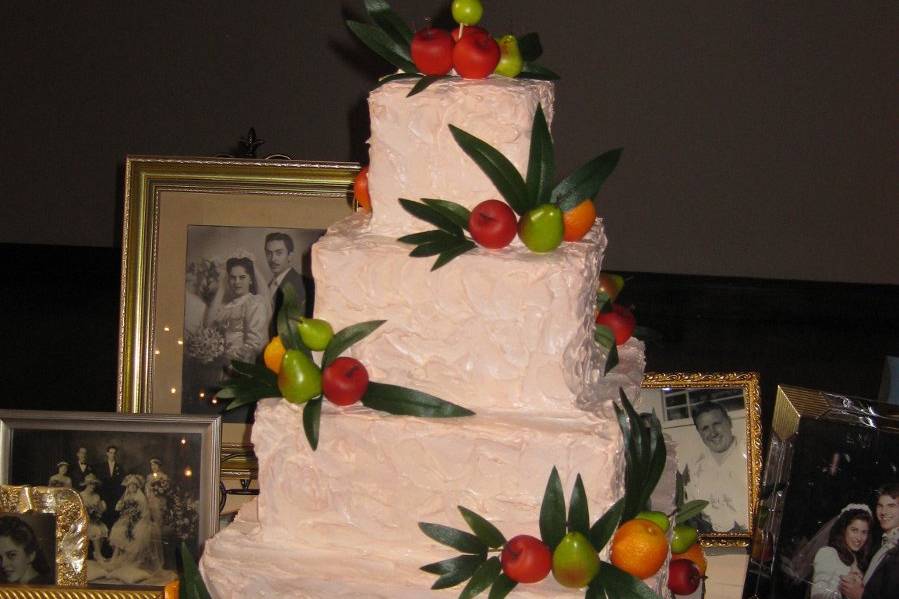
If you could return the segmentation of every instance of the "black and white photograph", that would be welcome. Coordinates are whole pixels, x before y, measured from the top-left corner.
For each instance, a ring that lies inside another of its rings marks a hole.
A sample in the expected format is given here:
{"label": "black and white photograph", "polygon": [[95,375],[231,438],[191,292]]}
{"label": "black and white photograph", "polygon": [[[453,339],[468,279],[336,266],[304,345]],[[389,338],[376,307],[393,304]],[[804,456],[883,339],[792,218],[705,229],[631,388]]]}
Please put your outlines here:
{"label": "black and white photograph", "polygon": [[127,423],[124,415],[80,413],[53,413],[1,411],[3,447],[0,459],[7,484],[45,486],[73,489],[79,494],[88,516],[86,574],[89,583],[161,585],[177,577],[177,553],[183,541],[198,555],[204,539],[211,534],[210,519],[216,512],[216,479],[218,472],[218,418],[210,416],[173,416],[163,417],[127,416],[133,422]]}
{"label": "black and white photograph", "polygon": [[[213,396],[226,380],[230,361],[257,362],[270,338],[277,334],[274,316],[283,301],[283,287],[289,283],[293,287],[307,315],[311,315],[314,290],[309,265],[310,246],[325,232],[319,229],[278,229],[255,227],[192,225],[188,227],[187,255],[185,279],[184,352],[182,371],[182,413],[221,413],[223,406],[216,404]],[[224,413],[223,417],[226,422],[248,422],[252,412],[248,407]]]}
{"label": "black and white photograph", "polygon": [[56,581],[56,519],[53,514],[39,513],[30,513],[20,514],[0,512],[0,584],[17,585],[53,585]]}

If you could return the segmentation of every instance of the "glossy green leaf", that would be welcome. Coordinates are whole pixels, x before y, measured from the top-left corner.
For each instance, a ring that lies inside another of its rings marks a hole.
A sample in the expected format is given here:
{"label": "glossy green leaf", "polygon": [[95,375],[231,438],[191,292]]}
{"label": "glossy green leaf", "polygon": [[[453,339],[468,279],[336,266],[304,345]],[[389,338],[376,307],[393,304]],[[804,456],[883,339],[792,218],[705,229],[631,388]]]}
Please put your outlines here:
{"label": "glossy green leaf", "polygon": [[619,361],[619,356],[617,346],[613,345],[609,350],[609,351],[603,371],[604,375],[607,374],[618,365]]}
{"label": "glossy green leaf", "polygon": [[374,320],[355,324],[346,327],[337,332],[330,341],[324,352],[321,365],[323,369],[329,365],[341,354],[354,344],[366,337],[379,327],[384,324],[387,320]]}
{"label": "glossy green leaf", "polygon": [[399,69],[409,73],[416,73],[418,69],[411,60],[408,48],[399,44],[386,33],[376,26],[355,21],[346,21],[348,28],[370,49],[382,58]]}
{"label": "glossy green leaf", "polygon": [[283,298],[281,306],[276,316],[276,323],[278,334],[285,349],[289,350],[294,349],[302,351],[308,355],[312,355],[310,351],[303,342],[299,334],[297,327],[297,322],[303,315],[298,309],[298,297],[291,283],[284,283],[280,288]]}
{"label": "glossy green leaf", "polygon": [[533,121],[526,180],[527,194],[529,204],[528,209],[533,208],[540,204],[548,202],[553,188],[555,172],[554,147],[542,106],[538,105]]}
{"label": "glossy green leaf", "polygon": [[684,504],[678,508],[675,520],[675,524],[682,524],[688,520],[698,515],[708,506],[709,502],[705,500],[693,500]]}
{"label": "glossy green leaf", "polygon": [[440,199],[422,198],[421,201],[435,210],[442,213],[446,217],[454,222],[464,230],[468,230],[468,224],[471,213],[469,209],[457,203]]}
{"label": "glossy green leaf", "polygon": [[473,160],[496,187],[506,201],[517,214],[521,215],[528,210],[529,205],[526,185],[521,175],[510,161],[497,150],[482,140],[452,125],[449,125],[453,137],[465,153]]}
{"label": "glossy green leaf", "polygon": [[430,230],[427,231],[409,234],[396,239],[398,242],[416,245],[438,241],[448,238],[457,238],[443,230]]}
{"label": "glossy green leaf", "polygon": [[475,571],[486,559],[486,553],[481,553],[476,555],[466,554],[424,566],[420,569],[426,572],[439,575],[439,577],[430,588],[433,590],[437,590],[454,586],[469,579]]}
{"label": "glossy green leaf", "polygon": [[247,377],[251,377],[275,386],[277,385],[277,375],[272,371],[260,364],[249,363],[237,360],[231,360],[231,367],[235,373]]}
{"label": "glossy green leaf", "polygon": [[211,599],[201,575],[196,562],[186,543],[182,541],[181,548],[181,555],[183,575],[180,591],[181,597],[185,597],[191,599]]}
{"label": "glossy green leaf", "polygon": [[464,243],[465,239],[460,239],[448,234],[447,238],[429,242],[419,245],[412,249],[409,254],[410,257],[426,257],[438,255],[446,251],[456,249],[459,245]]}
{"label": "glossy green leaf", "polygon": [[518,76],[520,78],[525,78],[539,80],[548,80],[552,81],[559,80],[560,76],[553,71],[534,62],[526,62]]}
{"label": "glossy green leaf", "polygon": [[539,528],[542,541],[554,551],[566,534],[566,520],[564,495],[558,470],[553,466],[545,491],[541,507],[539,519]]}
{"label": "glossy green leaf", "polygon": [[600,561],[600,570],[595,580],[604,589],[608,596],[617,599],[662,599],[642,581],[607,562]]}
{"label": "glossy green leaf", "polygon": [[319,439],[322,398],[309,400],[303,407],[303,426],[306,437],[313,452],[317,449]]}
{"label": "glossy green leaf", "polygon": [[401,205],[408,213],[445,231],[451,234],[459,237],[463,236],[462,229],[453,219],[447,217],[441,212],[426,204],[417,202],[400,197],[399,201]]}
{"label": "glossy green leaf", "polygon": [[476,244],[472,241],[468,240],[463,240],[456,247],[442,252],[432,266],[431,271],[434,271],[448,263],[455,258],[475,248]]}
{"label": "glossy green leaf", "polygon": [[518,583],[501,573],[494,582],[490,590],[488,597],[488,599],[503,599],[508,596]]}
{"label": "glossy green leaf", "polygon": [[551,202],[557,205],[564,212],[573,208],[587,198],[594,199],[602,185],[618,164],[623,150],[619,148],[607,152],[587,162],[561,181],[553,190],[551,194]]}
{"label": "glossy green leaf", "polygon": [[[225,407],[225,411],[229,411],[246,405],[254,403],[261,399],[275,397],[280,397],[281,393],[277,386],[272,386],[265,382],[254,379],[244,378],[230,382],[227,387],[233,395],[232,401]],[[222,399],[227,399],[227,397],[222,397]]]}
{"label": "glossy green leaf", "polygon": [[375,24],[379,27],[392,39],[399,45],[409,47],[413,36],[413,32],[406,22],[396,14],[385,0],[366,0],[364,1],[366,11]]}
{"label": "glossy green leaf", "polygon": [[488,548],[480,539],[473,534],[450,527],[433,523],[419,522],[419,527],[422,532],[430,538],[437,542],[467,554],[483,554],[487,552]]}
{"label": "glossy green leaf", "polygon": [[655,414],[648,414],[649,422],[649,430],[648,434],[649,444],[649,453],[650,457],[646,476],[643,480],[642,500],[644,505],[649,505],[652,493],[660,480],[666,465],[667,453],[661,426],[659,421]]}
{"label": "glossy green leaf", "polygon": [[570,497],[568,516],[568,532],[580,532],[588,537],[590,530],[590,522],[588,504],[585,488],[580,474],[578,474]]}
{"label": "glossy green leaf", "polygon": [[462,506],[458,506],[459,510],[474,534],[490,548],[497,548],[503,546],[506,542],[504,535],[490,522],[478,514]]}
{"label": "glossy green leaf", "polygon": [[395,385],[374,382],[370,382],[366,391],[361,400],[364,405],[372,409],[383,411],[391,414],[437,418],[459,417],[474,415],[472,411],[423,392]]}
{"label": "glossy green leaf", "polygon": [[632,406],[623,389],[619,388],[620,406],[615,403],[615,410],[626,445],[625,485],[626,489],[625,507],[622,516],[623,521],[631,519],[639,512],[645,509],[644,489],[649,475],[650,463],[650,445],[649,434],[641,419]]}
{"label": "glossy green leaf", "polygon": [[591,543],[598,552],[602,550],[612,537],[621,520],[621,516],[624,506],[623,498],[615,502],[609,510],[593,524],[590,529],[588,538],[590,539]]}
{"label": "glossy green leaf", "polygon": [[542,55],[543,51],[539,36],[536,32],[531,32],[517,38],[517,42],[522,59],[525,63],[535,61]]}
{"label": "glossy green leaf", "polygon": [[375,86],[376,87],[389,83],[393,81],[408,79],[417,79],[422,77],[422,75],[418,73],[413,73],[399,72],[391,74],[379,78]]}
{"label": "glossy green leaf", "polygon": [[416,95],[426,90],[431,85],[439,80],[448,78],[448,75],[426,75],[421,78],[412,88],[406,96],[409,97]]}
{"label": "glossy green leaf", "polygon": [[498,556],[493,556],[479,566],[460,595],[458,599],[471,599],[490,587],[499,576],[501,572],[501,564]]}
{"label": "glossy green leaf", "polygon": [[596,325],[594,332],[594,341],[606,349],[610,349],[616,347],[614,333],[611,328],[605,325]]}
{"label": "glossy green leaf", "polygon": [[597,577],[591,582],[584,594],[584,599],[609,599],[602,584]]}
{"label": "glossy green leaf", "polygon": [[625,446],[625,492],[624,503],[622,513],[622,518],[626,520],[641,510],[634,510],[634,506],[637,500],[637,496],[639,493],[639,481],[635,479],[635,467],[631,464],[636,464],[638,457],[635,447],[635,442],[631,434],[631,427],[632,423],[628,420],[626,412],[615,402],[613,406]]}

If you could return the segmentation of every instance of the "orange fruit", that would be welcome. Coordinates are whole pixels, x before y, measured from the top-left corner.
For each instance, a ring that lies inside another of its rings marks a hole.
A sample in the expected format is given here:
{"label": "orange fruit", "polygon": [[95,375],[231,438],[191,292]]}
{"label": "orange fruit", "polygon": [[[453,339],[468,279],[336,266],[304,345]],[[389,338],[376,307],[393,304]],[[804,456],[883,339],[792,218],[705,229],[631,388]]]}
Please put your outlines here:
{"label": "orange fruit", "polygon": [[267,368],[277,374],[280,372],[281,366],[286,350],[279,336],[274,336],[264,349],[263,356],[264,362]]}
{"label": "orange fruit", "polygon": [[355,178],[353,184],[353,189],[356,201],[365,211],[371,211],[371,202],[368,187],[368,173],[369,167],[367,165],[361,169]]}
{"label": "orange fruit", "polygon": [[595,206],[591,199],[586,199],[570,210],[563,213],[563,239],[566,241],[576,241],[582,238],[592,227],[597,216]]}
{"label": "orange fruit", "polygon": [[701,544],[697,542],[692,545],[684,552],[677,554],[672,554],[671,559],[687,559],[693,562],[699,568],[700,575],[704,576],[706,572],[707,562],[702,549]]}
{"label": "orange fruit", "polygon": [[618,528],[613,537],[611,544],[611,563],[620,569],[640,579],[645,579],[654,575],[663,566],[668,554],[668,543],[666,535],[658,525],[648,520],[634,519],[626,522]]}

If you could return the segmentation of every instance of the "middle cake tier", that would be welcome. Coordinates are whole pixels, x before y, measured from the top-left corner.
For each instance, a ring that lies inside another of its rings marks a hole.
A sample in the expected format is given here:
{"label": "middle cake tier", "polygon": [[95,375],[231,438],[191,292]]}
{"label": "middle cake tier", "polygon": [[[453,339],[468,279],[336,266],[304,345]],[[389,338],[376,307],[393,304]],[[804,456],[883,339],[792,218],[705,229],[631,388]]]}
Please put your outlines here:
{"label": "middle cake tier", "polygon": [[346,352],[366,365],[372,380],[417,389],[476,411],[567,417],[585,410],[612,416],[605,407],[620,387],[635,398],[644,367],[642,342],[632,339],[618,349],[622,362],[606,377],[601,376],[605,355],[594,339],[594,309],[599,272],[606,241],[600,220],[582,241],[565,244],[550,254],[535,254],[522,247],[495,251],[477,248],[432,271],[433,258],[409,258],[410,245],[366,232],[366,214],[356,214],[336,224],[312,248],[312,268],[316,283],[314,314],[338,328],[369,320],[386,320],[385,324]]}

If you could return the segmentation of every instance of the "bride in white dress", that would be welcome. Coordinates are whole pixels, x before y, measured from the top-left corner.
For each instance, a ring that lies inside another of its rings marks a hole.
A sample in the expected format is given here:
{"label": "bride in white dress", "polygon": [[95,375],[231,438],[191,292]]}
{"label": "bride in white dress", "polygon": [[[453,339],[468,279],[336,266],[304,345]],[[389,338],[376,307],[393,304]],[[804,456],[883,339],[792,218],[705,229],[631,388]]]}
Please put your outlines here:
{"label": "bride in white dress", "polygon": [[143,491],[144,481],[142,476],[130,473],[122,481],[125,491],[115,506],[120,515],[110,531],[108,540],[113,549],[113,555],[108,564],[108,577],[131,583],[142,581],[151,577],[162,568],[161,548],[157,540],[153,538],[151,518],[147,499]]}
{"label": "bride in white dress", "polygon": [[228,259],[226,263],[225,274],[227,278],[227,285],[221,284],[206,314],[206,326],[222,329],[224,337],[224,356],[229,360],[237,360],[254,363],[268,341],[268,332],[270,320],[270,300],[266,295],[260,294],[254,262],[251,255],[245,253]]}

